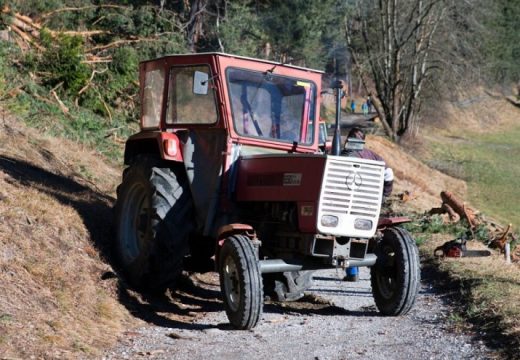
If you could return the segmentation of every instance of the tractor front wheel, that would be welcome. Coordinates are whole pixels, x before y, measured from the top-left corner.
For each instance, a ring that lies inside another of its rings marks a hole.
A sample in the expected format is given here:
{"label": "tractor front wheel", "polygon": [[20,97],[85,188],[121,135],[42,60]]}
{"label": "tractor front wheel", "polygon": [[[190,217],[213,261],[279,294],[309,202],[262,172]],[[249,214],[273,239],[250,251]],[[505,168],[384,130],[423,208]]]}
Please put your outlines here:
{"label": "tractor front wheel", "polygon": [[263,308],[263,296],[262,277],[260,271],[257,253],[250,239],[242,235],[233,235],[226,239],[220,252],[219,261],[219,270],[221,290],[227,316],[234,328],[247,330],[253,328],[258,322],[261,316]]}
{"label": "tractor front wheel", "polygon": [[383,315],[392,316],[404,315],[411,309],[415,301],[420,285],[420,270],[418,250],[414,240],[407,231],[398,227],[393,228],[388,228],[383,231],[383,237],[377,245],[375,250],[377,257],[376,263],[371,269],[371,282],[374,299],[377,307]]}

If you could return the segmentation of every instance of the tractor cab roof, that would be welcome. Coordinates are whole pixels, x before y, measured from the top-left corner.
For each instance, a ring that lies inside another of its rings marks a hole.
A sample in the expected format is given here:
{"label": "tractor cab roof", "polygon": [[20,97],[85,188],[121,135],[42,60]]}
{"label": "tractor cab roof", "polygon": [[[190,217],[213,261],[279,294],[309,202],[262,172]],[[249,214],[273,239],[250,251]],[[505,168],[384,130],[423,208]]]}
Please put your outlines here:
{"label": "tractor cab roof", "polygon": [[172,54],[163,56],[158,58],[147,60],[142,61],[141,63],[154,62],[159,60],[163,60],[171,58],[177,58],[200,59],[210,57],[223,57],[233,59],[240,59],[250,61],[263,63],[268,64],[275,66],[282,66],[322,74],[326,73],[324,71],[303,67],[294,65],[287,63],[277,62],[269,60],[255,58],[243,56],[236,55],[220,52],[202,52],[204,53],[184,54]]}

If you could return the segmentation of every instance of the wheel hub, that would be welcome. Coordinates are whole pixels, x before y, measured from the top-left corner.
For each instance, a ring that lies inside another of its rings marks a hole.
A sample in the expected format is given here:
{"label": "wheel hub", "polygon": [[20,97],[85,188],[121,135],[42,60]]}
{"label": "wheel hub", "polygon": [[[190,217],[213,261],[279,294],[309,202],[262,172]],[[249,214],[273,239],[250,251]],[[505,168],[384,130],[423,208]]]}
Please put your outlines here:
{"label": "wheel hub", "polygon": [[226,296],[229,305],[233,311],[237,311],[239,306],[240,298],[240,291],[238,271],[235,263],[231,257],[226,257],[224,265],[224,284],[225,292],[224,296]]}
{"label": "wheel hub", "polygon": [[146,235],[150,225],[150,213],[148,205],[149,199],[144,187],[137,183],[130,191],[122,212],[123,218],[121,223],[120,232],[122,239],[122,250],[125,261],[129,263],[135,260],[139,255],[142,250]]}

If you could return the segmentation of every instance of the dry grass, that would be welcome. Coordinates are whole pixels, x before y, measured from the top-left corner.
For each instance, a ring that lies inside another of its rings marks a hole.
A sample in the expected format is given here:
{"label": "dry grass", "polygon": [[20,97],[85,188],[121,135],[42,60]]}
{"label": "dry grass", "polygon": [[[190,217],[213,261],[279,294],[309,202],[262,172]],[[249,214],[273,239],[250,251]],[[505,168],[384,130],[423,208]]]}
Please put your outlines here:
{"label": "dry grass", "polygon": [[[109,166],[95,153],[70,142],[43,137],[34,130],[26,128],[5,114],[0,114],[0,357],[73,358],[99,355],[100,350],[112,344],[126,327],[136,322],[117,298],[117,279],[102,280],[102,275],[112,270],[104,259],[110,234],[112,198],[104,194],[113,193],[119,177],[119,170]],[[89,177],[84,173],[87,168]]]}
{"label": "dry grass", "polygon": [[449,190],[461,197],[465,197],[467,191],[465,182],[454,178],[444,174],[427,166],[406,152],[400,147],[383,137],[367,136],[367,147],[381,155],[393,170],[395,175],[394,194],[398,194],[408,190],[412,195],[412,199],[407,206],[415,211],[423,212],[440,205],[440,191]]}
{"label": "dry grass", "polygon": [[[487,337],[490,343],[496,346],[508,356],[512,354],[517,354],[520,349],[520,325],[517,321],[520,317],[520,264],[507,264],[502,256],[495,252],[491,257],[461,258],[450,258],[432,260],[442,272],[446,273],[450,281],[460,285],[458,290],[463,308],[464,315],[475,323],[480,331],[484,330],[488,331]],[[435,234],[421,247],[421,251],[426,258],[433,259],[433,252],[436,247],[443,244],[448,239],[445,235]],[[470,242],[467,249],[481,249],[486,248],[480,242]]]}

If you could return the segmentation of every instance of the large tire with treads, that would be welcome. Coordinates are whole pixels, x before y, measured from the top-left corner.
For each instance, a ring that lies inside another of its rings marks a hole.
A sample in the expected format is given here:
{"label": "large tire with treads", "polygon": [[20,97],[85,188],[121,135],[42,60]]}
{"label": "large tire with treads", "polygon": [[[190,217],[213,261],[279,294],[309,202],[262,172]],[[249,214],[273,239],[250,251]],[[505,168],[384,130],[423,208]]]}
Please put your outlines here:
{"label": "large tire with treads", "polygon": [[219,270],[221,291],[225,307],[226,313],[231,324],[238,329],[251,329],[256,325],[261,317],[263,309],[263,293],[262,278],[257,253],[250,239],[243,235],[233,235],[226,239],[219,254]]}
{"label": "large tire with treads", "polygon": [[115,208],[115,232],[114,253],[123,274],[133,287],[143,290],[159,291],[171,286],[182,271],[183,259],[188,250],[188,238],[193,226],[193,207],[186,176],[182,166],[172,168],[165,162],[152,157],[138,156],[124,172],[122,184],[117,188],[117,200]]}
{"label": "large tire with treads", "polygon": [[383,315],[392,316],[404,315],[411,309],[415,301],[420,285],[420,266],[418,250],[414,240],[410,234],[404,229],[397,227],[384,229],[382,238],[376,246],[375,252],[377,256],[376,264],[371,269],[371,280],[372,290],[375,302],[378,309]]}

